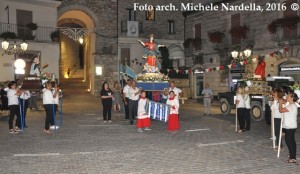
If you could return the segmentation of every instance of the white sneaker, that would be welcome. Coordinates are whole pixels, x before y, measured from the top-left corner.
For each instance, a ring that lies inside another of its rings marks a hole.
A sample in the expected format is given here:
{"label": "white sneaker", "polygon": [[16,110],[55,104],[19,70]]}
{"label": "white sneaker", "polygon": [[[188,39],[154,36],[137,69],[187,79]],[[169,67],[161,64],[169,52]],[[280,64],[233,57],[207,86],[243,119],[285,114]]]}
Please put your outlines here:
{"label": "white sneaker", "polygon": [[106,123],[108,121],[105,120],[102,122]]}
{"label": "white sneaker", "polygon": [[111,119],[110,121],[109,119],[108,123],[112,123]]}
{"label": "white sneaker", "polygon": [[55,125],[57,126],[53,125],[49,127],[51,128],[49,129],[56,130],[54,129],[59,129],[59,126]]}
{"label": "white sneaker", "polygon": [[148,127],[147,126],[144,130],[148,131],[152,130]]}
{"label": "white sneaker", "polygon": [[140,128],[138,128],[138,132],[142,132],[144,131]]}

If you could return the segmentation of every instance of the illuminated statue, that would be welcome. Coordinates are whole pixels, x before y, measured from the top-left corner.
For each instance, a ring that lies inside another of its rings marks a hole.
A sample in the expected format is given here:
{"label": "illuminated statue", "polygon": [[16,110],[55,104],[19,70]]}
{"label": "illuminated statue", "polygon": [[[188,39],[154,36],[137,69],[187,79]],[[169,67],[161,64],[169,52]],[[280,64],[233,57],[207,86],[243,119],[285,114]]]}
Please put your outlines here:
{"label": "illuminated statue", "polygon": [[257,66],[255,70],[255,75],[257,75],[261,77],[261,79],[265,79],[265,72],[266,62],[264,60],[264,56],[259,56],[258,58],[258,62]]}

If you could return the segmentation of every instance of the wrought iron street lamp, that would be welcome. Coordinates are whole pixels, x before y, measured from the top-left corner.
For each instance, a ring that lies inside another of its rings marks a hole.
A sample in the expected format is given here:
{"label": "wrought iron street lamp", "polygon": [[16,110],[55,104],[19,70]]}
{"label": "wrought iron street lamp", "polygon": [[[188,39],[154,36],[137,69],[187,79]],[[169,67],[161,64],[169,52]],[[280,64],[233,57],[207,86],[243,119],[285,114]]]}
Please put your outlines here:
{"label": "wrought iron street lamp", "polygon": [[247,49],[242,52],[235,51],[235,50],[231,52],[231,56],[240,63],[241,67],[240,65],[240,72],[242,77],[242,72],[245,59],[249,58],[251,56],[251,52],[253,52],[249,49]]}
{"label": "wrought iron street lamp", "polygon": [[7,41],[2,41],[1,45],[3,50],[4,50],[4,53],[1,55],[8,54],[6,55],[19,54],[24,54],[24,53],[27,49],[28,48],[28,44],[24,41],[19,45],[18,45],[15,40],[13,44]]}

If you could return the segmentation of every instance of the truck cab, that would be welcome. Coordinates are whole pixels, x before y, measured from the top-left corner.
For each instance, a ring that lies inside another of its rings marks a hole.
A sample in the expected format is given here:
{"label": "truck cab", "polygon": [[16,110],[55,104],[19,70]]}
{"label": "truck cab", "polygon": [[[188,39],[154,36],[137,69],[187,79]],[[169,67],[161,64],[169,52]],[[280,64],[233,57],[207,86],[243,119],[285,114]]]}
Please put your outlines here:
{"label": "truck cab", "polygon": [[[257,93],[253,92],[249,94],[250,98],[251,108],[251,118],[255,121],[259,121],[263,120],[265,113],[265,105],[269,100],[269,96],[264,93],[257,92]],[[231,110],[231,109],[235,107],[235,103],[236,91],[237,87],[240,86],[246,87],[247,83],[243,80],[239,80],[236,86],[232,91],[228,92],[218,93],[218,98],[220,105],[220,111],[225,115],[230,114]],[[291,77],[272,76],[274,77],[267,77],[266,80],[267,84],[274,89],[286,88],[292,85],[294,81],[295,80]]]}

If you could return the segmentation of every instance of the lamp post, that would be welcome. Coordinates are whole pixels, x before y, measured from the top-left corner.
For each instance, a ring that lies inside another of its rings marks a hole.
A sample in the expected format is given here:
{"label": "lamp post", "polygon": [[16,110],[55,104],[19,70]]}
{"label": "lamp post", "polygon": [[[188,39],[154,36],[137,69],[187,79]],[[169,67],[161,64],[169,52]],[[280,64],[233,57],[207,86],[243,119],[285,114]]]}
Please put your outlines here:
{"label": "lamp post", "polygon": [[18,45],[15,40],[13,44],[8,41],[4,40],[6,41],[2,41],[1,45],[3,50],[4,50],[4,53],[1,55],[8,54],[6,55],[19,54],[25,54],[23,53],[27,50],[28,46],[28,42],[27,44],[24,40],[20,45]]}
{"label": "lamp post", "polygon": [[240,67],[240,71],[242,78],[243,76],[242,72],[243,68],[244,62],[245,59],[250,57],[251,56],[251,52],[253,52],[249,49],[247,49],[241,52],[235,51],[235,50],[231,52],[232,57],[239,62],[241,66]]}

